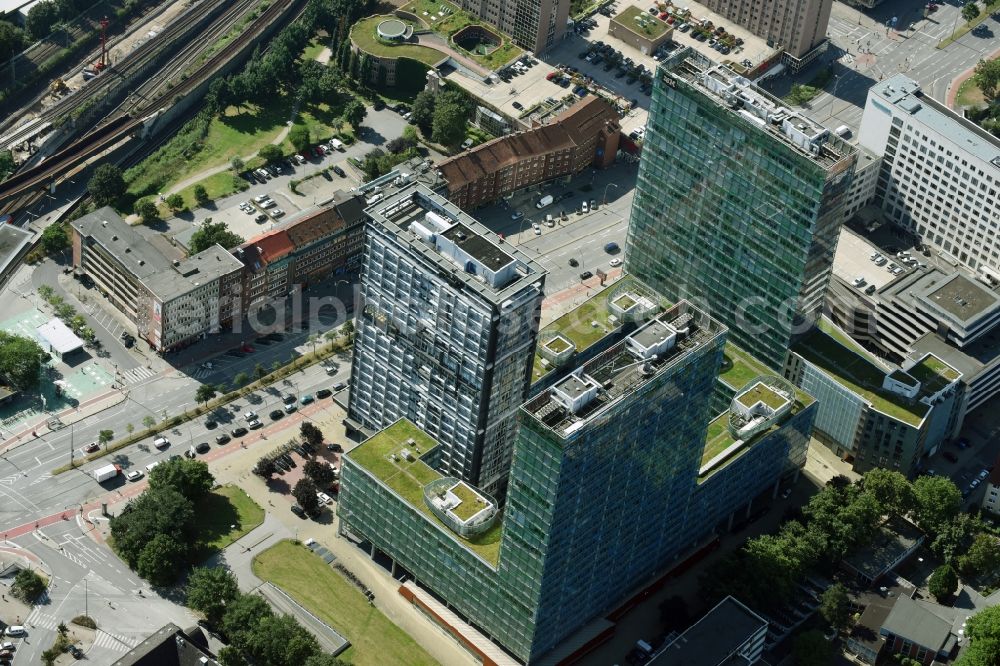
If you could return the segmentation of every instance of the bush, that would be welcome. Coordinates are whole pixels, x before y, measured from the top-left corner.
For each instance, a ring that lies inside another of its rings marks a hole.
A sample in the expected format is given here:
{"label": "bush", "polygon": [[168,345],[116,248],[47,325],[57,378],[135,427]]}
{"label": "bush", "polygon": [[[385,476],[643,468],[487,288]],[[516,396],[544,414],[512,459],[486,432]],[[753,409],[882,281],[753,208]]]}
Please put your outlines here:
{"label": "bush", "polygon": [[33,604],[42,594],[45,590],[47,584],[44,578],[35,571],[30,569],[21,569],[16,575],[10,589],[13,596],[26,604]]}
{"label": "bush", "polygon": [[96,622],[90,617],[86,615],[80,615],[73,618],[71,622],[76,625],[94,630],[97,626]]}

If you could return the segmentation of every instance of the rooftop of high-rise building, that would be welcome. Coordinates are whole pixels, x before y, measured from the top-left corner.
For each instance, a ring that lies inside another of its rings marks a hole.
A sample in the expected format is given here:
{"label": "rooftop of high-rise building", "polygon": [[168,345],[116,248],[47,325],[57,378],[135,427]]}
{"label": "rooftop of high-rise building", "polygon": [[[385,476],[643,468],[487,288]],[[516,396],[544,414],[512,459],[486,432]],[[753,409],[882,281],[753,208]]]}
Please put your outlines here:
{"label": "rooftop of high-rise building", "polygon": [[930,410],[929,399],[950,385],[960,377],[959,371],[939,356],[929,354],[905,369],[884,366],[865,349],[826,319],[821,319],[816,327],[791,349],[825,372],[836,381],[868,401],[875,409],[914,427],[918,426]]}
{"label": "rooftop of high-rise building", "polygon": [[924,95],[919,84],[905,74],[899,73],[873,85],[870,90],[870,95],[896,107],[922,125],[930,127],[968,153],[995,166],[1000,166],[1000,141],[993,135],[928,95]]}
{"label": "rooftop of high-rise building", "polygon": [[452,538],[494,566],[498,563],[502,523],[496,519],[497,502],[485,493],[463,481],[442,475],[423,460],[438,444],[435,439],[406,419],[401,419],[382,430],[346,454],[349,459],[396,493],[409,505],[437,525]]}
{"label": "rooftop of high-rise building", "polygon": [[674,81],[678,79],[692,86],[736,115],[829,171],[850,160],[856,149],[825,127],[793,109],[780,99],[760,88],[752,81],[738,74],[727,66],[716,62],[686,46],[662,63],[658,71],[668,86],[676,85]]}
{"label": "rooftop of high-rise building", "polygon": [[444,197],[434,192],[421,183],[415,183],[370,206],[366,211],[370,218],[420,255],[429,264],[436,266],[444,277],[459,280],[492,302],[501,303],[528,285],[544,276],[545,270],[535,261],[499,237]]}
{"label": "rooftop of high-rise building", "polygon": [[725,327],[686,302],[682,302],[641,324],[637,330],[581,366],[523,406],[525,412],[561,438],[568,438],[655,377],[674,365],[687,354],[725,332]]}
{"label": "rooftop of high-rise building", "polygon": [[559,366],[565,365],[576,353],[582,353],[606,337],[620,331],[625,324],[644,321],[663,311],[669,304],[652,290],[633,278],[626,276],[617,282],[598,292],[579,305],[545,326],[539,331],[539,341],[535,356],[531,381],[537,381]]}

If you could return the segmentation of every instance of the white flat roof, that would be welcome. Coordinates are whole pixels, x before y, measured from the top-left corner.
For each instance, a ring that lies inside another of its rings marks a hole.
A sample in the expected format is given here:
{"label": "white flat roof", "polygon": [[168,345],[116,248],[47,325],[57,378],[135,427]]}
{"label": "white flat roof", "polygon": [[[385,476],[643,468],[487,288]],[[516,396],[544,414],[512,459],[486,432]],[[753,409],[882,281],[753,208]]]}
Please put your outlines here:
{"label": "white flat roof", "polygon": [[69,353],[83,347],[84,343],[71,329],[58,318],[52,318],[50,321],[36,328],[36,335],[43,341],[49,345],[50,349],[60,355]]}
{"label": "white flat roof", "polygon": [[857,277],[863,277],[869,285],[874,284],[877,290],[897,277],[886,270],[887,263],[882,266],[878,266],[869,258],[873,252],[880,252],[890,261],[895,261],[895,257],[887,255],[874,245],[844,226],[841,230],[834,260],[834,273],[849,283]]}

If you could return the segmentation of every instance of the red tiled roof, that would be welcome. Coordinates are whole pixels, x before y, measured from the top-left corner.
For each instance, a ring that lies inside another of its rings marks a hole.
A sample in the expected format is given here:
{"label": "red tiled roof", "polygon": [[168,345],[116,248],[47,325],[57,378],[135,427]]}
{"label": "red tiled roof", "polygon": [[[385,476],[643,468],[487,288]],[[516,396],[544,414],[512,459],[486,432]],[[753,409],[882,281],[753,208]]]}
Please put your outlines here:
{"label": "red tiled roof", "polygon": [[592,96],[581,101],[558,115],[552,123],[495,139],[447,160],[438,165],[451,190],[457,190],[468,184],[490,176],[497,172],[526,158],[564,150],[586,142],[611,121],[617,121],[617,114],[613,107],[603,98]]}
{"label": "red tiled roof", "polygon": [[261,258],[268,263],[282,258],[287,255],[294,249],[294,245],[285,230],[279,230],[261,236],[252,240],[252,244],[259,248]]}

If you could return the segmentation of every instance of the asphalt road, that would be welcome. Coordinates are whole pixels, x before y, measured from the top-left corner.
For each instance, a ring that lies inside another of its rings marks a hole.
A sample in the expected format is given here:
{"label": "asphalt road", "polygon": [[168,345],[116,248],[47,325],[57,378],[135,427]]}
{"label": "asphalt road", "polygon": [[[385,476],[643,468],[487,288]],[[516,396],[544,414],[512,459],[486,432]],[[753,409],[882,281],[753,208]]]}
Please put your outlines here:
{"label": "asphalt road", "polygon": [[[182,453],[192,445],[203,441],[212,442],[213,452],[209,456],[216,455],[215,436],[222,432],[232,430],[248,408],[257,412],[265,423],[264,434],[297,421],[289,417],[273,425],[268,413],[280,405],[282,396],[291,393],[300,396],[348,379],[351,368],[345,356],[337,362],[337,372],[329,376],[321,366],[313,366],[281,382],[237,401],[226,410],[217,410],[218,427],[212,431],[205,427],[203,418],[163,433],[172,443],[164,451],[153,448],[151,439],[137,443],[75,470],[52,477],[51,470],[68,462],[71,446],[79,458],[81,445],[95,440],[99,429],[111,429],[124,434],[126,422],[140,426],[142,416],[167,408],[168,414],[179,412],[179,407],[172,411],[169,406],[191,402],[197,381],[182,377],[165,378],[134,390],[123,403],[66,428],[12,450],[0,460],[0,525],[11,528],[66,510],[76,511],[77,507],[111,491],[124,490],[129,486],[123,477],[103,485],[97,483],[90,474],[92,470],[110,463],[120,464],[124,470],[143,469],[151,462]],[[261,431],[252,432],[247,438],[257,437]]]}
{"label": "asphalt road", "polygon": [[[869,88],[880,80],[901,72],[919,82],[925,92],[944,103],[950,82],[979,60],[1000,48],[1000,22],[991,17],[985,20],[986,31],[980,34],[968,33],[944,49],[936,49],[937,45],[961,24],[960,3],[954,1],[944,4],[927,18],[922,17],[921,3],[910,0],[888,0],[865,14],[839,2],[835,3],[827,33],[833,46],[821,62],[813,65],[794,79],[787,78],[773,84],[772,91],[784,95],[793,82],[808,82],[830,60],[835,77],[819,96],[805,106],[807,114],[831,129],[847,124],[857,134]],[[885,21],[897,16],[897,30],[886,30]]]}

